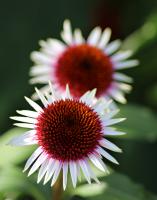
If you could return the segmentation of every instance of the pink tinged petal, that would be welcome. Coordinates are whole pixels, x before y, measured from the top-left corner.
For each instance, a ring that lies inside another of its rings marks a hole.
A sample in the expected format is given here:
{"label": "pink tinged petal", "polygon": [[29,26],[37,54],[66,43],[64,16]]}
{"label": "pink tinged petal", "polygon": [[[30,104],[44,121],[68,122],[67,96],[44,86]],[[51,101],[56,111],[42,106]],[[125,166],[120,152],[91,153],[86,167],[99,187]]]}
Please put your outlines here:
{"label": "pink tinged petal", "polygon": [[119,164],[115,158],[111,156],[108,152],[106,152],[103,148],[99,147],[97,151],[97,152],[103,156],[110,161],[116,164]]}
{"label": "pink tinged petal", "polygon": [[67,181],[68,169],[68,164],[69,163],[65,162],[63,164],[63,190],[65,190],[67,185]]}
{"label": "pink tinged petal", "polygon": [[38,66],[33,66],[30,70],[30,75],[32,76],[36,76],[45,74],[49,74],[51,71],[51,67],[47,65],[36,65]]}
{"label": "pink tinged petal", "polygon": [[29,117],[33,118],[37,118],[39,114],[38,113],[34,111],[24,110],[17,110],[16,112],[19,114]]}
{"label": "pink tinged petal", "polygon": [[101,28],[99,27],[95,27],[91,32],[87,39],[87,43],[94,46],[97,46],[97,44],[100,38],[101,34]]}
{"label": "pink tinged petal", "polygon": [[32,61],[33,61],[38,64],[44,64],[51,65],[51,58],[48,56],[40,52],[36,51],[32,52],[30,56]]}
{"label": "pink tinged petal", "polygon": [[72,183],[74,188],[76,187],[77,179],[77,166],[75,162],[71,161],[69,164],[70,171]]}
{"label": "pink tinged petal", "polygon": [[47,158],[49,156],[44,152],[43,152],[34,163],[29,172],[28,175],[29,176],[35,172]]}
{"label": "pink tinged petal", "polygon": [[82,35],[82,33],[80,29],[75,29],[74,32],[74,38],[75,44],[78,44],[76,45],[84,43],[85,41]]}
{"label": "pink tinged petal", "polygon": [[103,32],[99,42],[98,41],[98,45],[97,46],[102,49],[106,48],[105,47],[108,43],[110,39],[111,33],[111,29],[110,28],[106,28]]}
{"label": "pink tinged petal", "polygon": [[51,187],[54,185],[58,177],[62,167],[62,163],[60,162],[54,173],[51,183]]}
{"label": "pink tinged petal", "polygon": [[43,163],[40,168],[39,171],[37,181],[38,184],[40,182],[46,173],[48,168],[49,161],[48,157]]}
{"label": "pink tinged petal", "polygon": [[25,172],[32,164],[39,156],[43,151],[42,147],[38,147],[35,151],[27,161],[24,168],[23,172]]}
{"label": "pink tinged petal", "polygon": [[59,166],[59,161],[55,160],[52,160],[48,168],[44,181],[44,185],[50,180],[55,171]]}
{"label": "pink tinged petal", "polygon": [[114,80],[119,81],[130,83],[134,82],[133,81],[133,79],[132,78],[121,73],[115,73],[113,76]]}
{"label": "pink tinged petal", "polygon": [[84,175],[89,184],[91,184],[91,180],[89,170],[88,172],[87,164],[85,160],[80,160],[79,162],[80,168],[81,168]]}
{"label": "pink tinged petal", "polygon": [[104,51],[105,51],[106,54],[110,55],[119,49],[120,45],[121,45],[121,41],[120,40],[116,40],[114,41],[107,45],[107,46]]}
{"label": "pink tinged petal", "polygon": [[100,145],[103,147],[112,151],[121,153],[123,151],[121,149],[111,142],[106,139],[104,139],[100,141]]}
{"label": "pink tinged petal", "polygon": [[34,129],[35,127],[35,125],[34,124],[20,123],[14,123],[14,125],[18,127],[27,128]]}
{"label": "pink tinged petal", "polygon": [[29,80],[30,84],[43,83],[43,84],[49,82],[47,81],[51,79],[51,77],[48,73],[47,75],[39,75],[33,78],[32,78]]}
{"label": "pink tinged petal", "polygon": [[95,182],[99,184],[100,183],[98,179],[92,170],[88,162],[86,165],[88,169],[88,171],[90,175],[90,176]]}
{"label": "pink tinged petal", "polygon": [[96,155],[90,155],[89,158],[94,165],[100,170],[104,172],[108,171],[107,170],[107,169],[104,163],[100,161],[102,160],[100,158],[95,156]]}
{"label": "pink tinged petal", "polygon": [[42,93],[36,88],[35,89],[35,90],[39,97],[44,106],[47,107],[49,103],[48,102]]}
{"label": "pink tinged petal", "polygon": [[29,98],[27,97],[25,97],[26,100],[30,105],[31,106],[38,112],[42,112],[43,111],[41,107],[36,103]]}
{"label": "pink tinged petal", "polygon": [[14,117],[10,117],[11,119],[22,122],[30,123],[34,124],[37,123],[37,120],[29,117],[25,117],[15,116]]}
{"label": "pink tinged petal", "polygon": [[132,56],[133,52],[130,50],[122,52],[118,52],[111,57],[112,61],[115,62],[127,59],[128,58],[131,56]]}
{"label": "pink tinged petal", "polygon": [[64,41],[69,45],[71,45],[73,42],[73,38],[72,34],[71,25],[69,20],[65,20],[63,24],[63,31],[61,32],[61,36]]}
{"label": "pink tinged petal", "polygon": [[35,130],[31,130],[31,131],[26,132],[23,134],[12,139],[8,144],[14,146],[19,146],[30,145],[37,144],[38,142],[36,138],[36,132]]}
{"label": "pink tinged petal", "polygon": [[114,68],[118,70],[119,70],[127,68],[131,68],[136,66],[139,65],[139,61],[137,60],[130,60],[126,61],[114,63]]}
{"label": "pink tinged petal", "polygon": [[127,119],[125,118],[116,118],[118,119],[114,119],[104,120],[103,123],[104,126],[109,126],[115,124],[116,124],[125,120]]}

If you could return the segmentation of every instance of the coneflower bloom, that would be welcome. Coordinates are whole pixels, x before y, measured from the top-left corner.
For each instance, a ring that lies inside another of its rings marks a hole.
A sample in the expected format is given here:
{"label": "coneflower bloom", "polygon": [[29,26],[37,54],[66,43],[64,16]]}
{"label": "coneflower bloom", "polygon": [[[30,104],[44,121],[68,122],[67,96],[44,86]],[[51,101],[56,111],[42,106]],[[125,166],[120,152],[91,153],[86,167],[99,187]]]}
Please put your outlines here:
{"label": "coneflower bloom", "polygon": [[[80,30],[79,29],[75,29],[73,34],[69,20],[65,20],[63,26],[63,31],[61,32],[61,36],[64,42],[60,41],[56,39],[47,39],[47,41],[40,41],[39,43],[41,47],[40,52],[36,51],[31,53],[31,58],[35,65],[31,68],[30,75],[34,77],[30,79],[30,83],[34,84],[39,83],[45,84],[50,79],[57,91],[65,92],[65,85],[68,84],[71,89],[71,93],[73,97],[79,98],[87,91],[92,89],[97,88],[96,97],[110,97],[122,103],[127,102],[123,94],[130,91],[131,87],[128,83],[132,82],[131,78],[123,74],[115,71],[132,67],[138,65],[138,61],[133,59],[129,60],[126,60],[132,55],[132,51],[118,51],[121,45],[120,40],[116,40],[109,43],[111,32],[110,28],[106,28],[102,33],[100,26],[93,29],[86,40],[84,39]],[[45,92],[49,88],[44,86],[41,90]]]}
{"label": "coneflower bloom", "polygon": [[77,181],[81,172],[90,184],[92,179],[99,182],[96,176],[92,170],[91,165],[95,165],[99,169],[105,172],[108,172],[106,165],[103,161],[103,157],[116,164],[118,164],[115,158],[110,155],[105,149],[117,152],[121,152],[121,149],[107,139],[107,136],[112,135],[121,135],[125,133],[118,131],[111,126],[124,120],[124,118],[111,119],[117,112],[117,110],[112,110],[108,109],[110,102],[106,103],[101,99],[96,100],[95,96],[96,90],[88,91],[78,99],[73,99],[70,93],[68,86],[66,88],[66,95],[62,97],[56,94],[50,82],[50,88],[51,92],[45,96],[36,88],[36,91],[44,107],[42,107],[30,99],[25,97],[26,100],[35,111],[25,110],[17,111],[21,116],[10,117],[13,119],[20,122],[15,124],[16,126],[31,129],[22,135],[12,139],[10,142],[11,145],[19,146],[28,145],[37,145],[37,149],[35,151],[27,161],[23,171],[29,170],[28,175],[30,175],[39,169],[37,183],[44,179],[44,184],[48,182],[51,178],[51,186],[54,185],[61,171],[63,175],[63,188],[66,189],[68,174],[71,174],[71,178],[73,186],[76,187]]}

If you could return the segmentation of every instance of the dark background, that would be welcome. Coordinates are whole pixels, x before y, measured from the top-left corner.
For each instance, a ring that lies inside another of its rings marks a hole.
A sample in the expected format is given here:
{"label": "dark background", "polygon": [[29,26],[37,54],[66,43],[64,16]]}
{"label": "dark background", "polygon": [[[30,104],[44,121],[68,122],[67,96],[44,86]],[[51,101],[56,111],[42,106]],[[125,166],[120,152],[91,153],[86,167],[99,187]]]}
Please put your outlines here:
{"label": "dark background", "polygon": [[[125,39],[129,35],[135,31],[140,30],[144,26],[146,36],[150,34],[150,38],[137,37],[137,44],[132,47],[132,43],[128,43],[128,47],[132,48],[136,50],[134,57],[139,59],[141,64],[138,68],[134,69],[126,70],[128,74],[134,77],[134,90],[128,97],[129,102],[135,103],[139,105],[143,105],[149,107],[155,114],[157,107],[157,37],[156,33],[157,21],[157,0],[123,0],[119,1],[115,0],[80,0],[76,1],[72,0],[47,0],[43,1],[39,0],[27,1],[16,0],[12,1],[0,1],[0,89],[0,129],[1,134],[13,126],[8,116],[15,114],[15,110],[25,108],[26,104],[23,98],[24,95],[28,96],[33,92],[33,87],[28,84],[29,75],[28,75],[31,64],[29,57],[30,52],[39,48],[38,44],[38,40],[50,37],[55,37],[59,38],[59,34],[62,27],[63,20],[67,18],[71,20],[73,27],[80,27],[83,31],[85,37],[94,26],[99,25],[103,28],[107,26],[111,27],[113,31],[112,39],[117,38]],[[136,182],[143,183],[146,188],[157,193],[156,178],[157,180],[157,160],[156,162],[157,144],[155,141],[151,143],[143,141],[132,141],[128,140],[128,142],[118,141],[125,150],[124,155],[119,157],[121,166],[116,169],[127,174]],[[152,21],[145,26],[144,25],[148,20]],[[143,121],[138,120],[142,127]],[[151,23],[153,23],[154,29],[152,29]],[[154,35],[152,36],[152,31]]]}

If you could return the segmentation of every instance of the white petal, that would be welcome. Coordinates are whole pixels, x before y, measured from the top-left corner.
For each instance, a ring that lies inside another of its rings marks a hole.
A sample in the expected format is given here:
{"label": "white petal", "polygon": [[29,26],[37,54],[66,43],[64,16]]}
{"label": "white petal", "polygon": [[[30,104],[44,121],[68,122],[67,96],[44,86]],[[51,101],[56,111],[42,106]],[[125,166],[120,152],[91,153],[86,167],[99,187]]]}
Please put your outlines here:
{"label": "white petal", "polygon": [[30,123],[34,124],[37,123],[37,120],[29,117],[25,117],[13,116],[15,117],[10,117],[11,119],[22,122]]}
{"label": "white petal", "polygon": [[73,38],[72,34],[71,25],[69,20],[65,20],[63,24],[63,31],[61,32],[61,36],[64,41],[69,45],[71,45],[73,42]]}
{"label": "white petal", "polygon": [[122,92],[119,90],[115,88],[113,88],[109,90],[109,95],[117,101],[124,104],[126,103],[126,100],[124,96],[123,92]]}
{"label": "white petal", "polygon": [[51,59],[50,57],[40,52],[36,51],[35,51],[33,52],[32,52],[30,56],[32,61],[33,61],[38,64],[44,64],[51,65],[52,60]]}
{"label": "white petal", "polygon": [[103,148],[99,147],[97,151],[99,152],[97,153],[99,153],[107,159],[112,162],[116,164],[119,164],[115,158],[111,156],[108,152],[106,152]]}
{"label": "white petal", "polygon": [[104,51],[105,51],[105,53],[109,55],[113,53],[118,50],[121,44],[121,41],[120,40],[116,40],[114,41],[107,45],[107,46]]}
{"label": "white petal", "polygon": [[89,170],[88,172],[87,164],[85,160],[81,160],[80,159],[79,164],[85,177],[89,184],[91,184],[91,180]]}
{"label": "white petal", "polygon": [[38,117],[38,113],[34,111],[24,110],[17,110],[16,112],[19,114],[29,117],[33,118],[37,118]]}
{"label": "white petal", "polygon": [[114,130],[110,129],[112,130],[108,129],[106,130],[104,130],[104,135],[111,136],[125,135],[127,133],[123,132]]}
{"label": "white petal", "polygon": [[[113,109],[115,110],[112,110],[106,113],[105,112],[103,116],[101,116],[102,121],[103,120],[106,120],[110,119],[118,113],[120,111],[117,109]],[[105,128],[106,128],[106,127],[105,126]]]}
{"label": "white petal", "polygon": [[[45,86],[41,88],[40,87],[40,92],[44,94],[48,92],[49,93],[50,92],[50,88],[49,85],[47,85]],[[38,94],[35,92],[32,96],[31,98],[34,100],[38,100],[39,98]],[[46,83],[47,83],[47,82],[46,81]]]}
{"label": "white petal", "polygon": [[42,112],[43,111],[41,107],[36,103],[29,98],[27,97],[25,97],[26,101],[38,112]]}
{"label": "white petal", "polygon": [[38,147],[35,151],[27,161],[26,163],[23,171],[26,171],[37,158],[42,152],[43,152],[42,147]]}
{"label": "white petal", "polygon": [[131,68],[136,66],[139,65],[139,61],[137,60],[129,60],[127,61],[126,61],[114,63],[114,68],[118,70],[127,68]]}
{"label": "white petal", "polygon": [[42,93],[36,88],[35,89],[35,90],[39,97],[44,106],[47,107],[48,106],[48,102]]}
{"label": "white petal", "polygon": [[27,128],[34,129],[35,127],[35,125],[34,124],[20,123],[14,123],[14,125],[18,127]]}
{"label": "white petal", "polygon": [[127,119],[125,118],[116,118],[118,119],[114,119],[104,120],[103,123],[104,126],[109,126],[115,124],[116,124],[125,120]]}
{"label": "white petal", "polygon": [[54,173],[51,183],[51,187],[54,185],[58,177],[62,167],[62,163],[60,162]]}
{"label": "white petal", "polygon": [[34,84],[39,83],[44,84],[48,82],[48,80],[52,79],[51,78],[49,74],[45,75],[43,75],[37,76],[33,78],[32,78],[29,80],[30,84]]}
{"label": "white petal", "polygon": [[53,160],[52,160],[48,168],[44,181],[44,185],[50,180],[55,171],[58,167],[59,165],[59,161]]}
{"label": "white petal", "polygon": [[118,81],[122,81],[130,83],[134,82],[133,81],[133,79],[132,78],[121,73],[117,73],[117,71],[113,76],[114,79]]}
{"label": "white petal", "polygon": [[96,89],[91,90],[93,91],[89,91],[84,94],[80,99],[80,101],[84,102],[85,103],[90,106],[93,104],[95,95],[96,95]]}
{"label": "white petal", "polygon": [[131,85],[123,83],[118,83],[118,81],[115,85],[115,87],[116,87],[121,90],[123,90],[123,91],[128,93],[129,92],[131,91],[132,87]]}
{"label": "white petal", "polygon": [[35,172],[46,159],[47,159],[48,155],[46,154],[44,153],[46,152],[43,152],[34,163],[29,172],[28,175],[29,176]]}
{"label": "white petal", "polygon": [[111,57],[112,61],[115,62],[119,61],[124,60],[130,57],[133,53],[131,50],[127,50],[129,51],[119,52],[118,52]]}
{"label": "white petal", "polygon": [[102,35],[98,44],[98,47],[104,49],[108,42],[109,42],[111,34],[111,29],[110,28],[107,28],[103,31]]}
{"label": "white petal", "polygon": [[43,163],[40,168],[39,171],[37,181],[37,183],[39,183],[46,173],[48,168],[49,159],[47,158]]}
{"label": "white petal", "polygon": [[55,92],[54,86],[53,88],[51,81],[49,81],[49,85],[52,98],[52,100],[57,100],[62,98]]}
{"label": "white petal", "polygon": [[75,44],[79,45],[80,44],[84,43],[84,39],[82,35],[82,33],[80,29],[75,29],[74,32],[74,38]]}
{"label": "white petal", "polygon": [[19,146],[30,145],[37,144],[38,142],[36,138],[35,139],[36,134],[36,131],[35,130],[31,130],[31,131],[26,132],[23,134],[12,139],[8,144],[11,145]]}
{"label": "white petal", "polygon": [[63,189],[65,190],[67,185],[67,181],[68,169],[68,164],[69,163],[65,162],[63,164]]}
{"label": "white petal", "polygon": [[71,93],[70,95],[69,85],[67,83],[66,88],[66,98],[71,99]]}
{"label": "white petal", "polygon": [[99,169],[104,172],[107,172],[107,168],[105,164],[103,162],[98,156],[96,158],[96,156],[91,154],[89,157],[89,158],[94,165]]}
{"label": "white petal", "polygon": [[74,189],[76,187],[77,179],[77,168],[76,163],[71,161],[69,164],[70,171],[72,182]]}
{"label": "white petal", "polygon": [[106,139],[104,139],[100,141],[100,145],[106,148],[107,149],[108,149],[115,152],[122,152],[122,150],[114,144]]}
{"label": "white petal", "polygon": [[32,76],[36,76],[45,74],[49,74],[51,71],[51,67],[47,65],[38,65],[33,67],[32,67],[30,71],[30,75]]}
{"label": "white petal", "polygon": [[96,103],[93,107],[93,108],[96,112],[101,114],[104,113],[105,109],[109,108],[113,101],[111,100],[106,101],[108,102],[104,101],[106,99],[103,98],[99,98],[101,99],[98,99]]}
{"label": "white petal", "polygon": [[96,46],[100,38],[101,34],[101,28],[99,27],[95,27],[91,32],[88,37],[87,39],[87,43],[91,45]]}

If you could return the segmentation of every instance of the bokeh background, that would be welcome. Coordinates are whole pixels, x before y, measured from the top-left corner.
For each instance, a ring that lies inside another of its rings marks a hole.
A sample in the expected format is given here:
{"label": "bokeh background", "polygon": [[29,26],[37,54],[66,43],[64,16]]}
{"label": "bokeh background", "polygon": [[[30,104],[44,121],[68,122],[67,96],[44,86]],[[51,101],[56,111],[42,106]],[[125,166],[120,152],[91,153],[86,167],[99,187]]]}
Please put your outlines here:
{"label": "bokeh background", "polygon": [[[127,131],[128,135],[115,141],[124,149],[123,155],[117,156],[121,165],[115,168],[119,172],[129,176],[131,180],[143,185],[149,192],[157,193],[157,186],[156,182],[157,178],[157,102],[157,0],[123,0],[119,1],[115,0],[81,0],[77,1],[71,0],[43,0],[23,1],[19,0],[9,1],[0,1],[0,2],[0,70],[0,131],[1,136],[4,140],[4,133],[12,127],[12,123],[8,116],[15,115],[15,109],[22,109],[28,107],[24,100],[23,95],[30,96],[33,91],[33,86],[28,85],[29,73],[29,69],[32,64],[29,57],[30,52],[39,48],[38,43],[39,39],[45,39],[49,37],[55,37],[60,38],[59,34],[62,27],[63,20],[67,18],[71,20],[73,27],[80,27],[83,31],[84,36],[87,36],[90,30],[94,27],[98,25],[104,28],[107,26],[111,27],[113,32],[112,39],[119,38],[124,40],[123,49],[131,49],[135,51],[134,58],[140,59],[140,66],[136,68],[126,70],[126,73],[134,78],[133,89],[132,93],[127,96],[129,104],[125,106],[121,106],[122,110],[122,115],[127,117],[128,121],[123,124],[120,128]],[[0,168],[3,163],[3,150],[0,145]]]}

